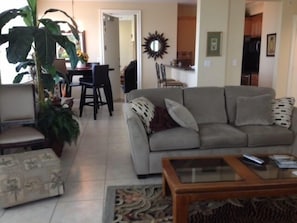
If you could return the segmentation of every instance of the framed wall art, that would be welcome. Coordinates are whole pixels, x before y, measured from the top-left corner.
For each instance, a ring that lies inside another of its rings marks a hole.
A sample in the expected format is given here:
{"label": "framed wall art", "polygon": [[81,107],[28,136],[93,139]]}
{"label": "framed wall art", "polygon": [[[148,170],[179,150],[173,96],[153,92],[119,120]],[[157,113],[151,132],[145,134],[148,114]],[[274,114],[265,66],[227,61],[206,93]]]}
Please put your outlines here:
{"label": "framed wall art", "polygon": [[221,44],[222,32],[207,32],[207,50],[206,55],[207,57],[216,56],[221,56]]}
{"label": "framed wall art", "polygon": [[276,42],[276,33],[271,33],[273,34],[267,34],[267,43],[266,52],[266,56],[270,56],[271,57],[275,56]]}
{"label": "framed wall art", "polygon": [[[76,50],[82,50],[80,51],[85,52],[85,31],[81,31],[83,32],[79,32],[79,41],[77,41],[71,32],[64,32],[63,35],[68,36],[66,37],[76,44]],[[69,57],[67,53],[64,48],[57,44],[56,47],[56,57],[59,59],[66,59],[64,60],[69,61]]]}

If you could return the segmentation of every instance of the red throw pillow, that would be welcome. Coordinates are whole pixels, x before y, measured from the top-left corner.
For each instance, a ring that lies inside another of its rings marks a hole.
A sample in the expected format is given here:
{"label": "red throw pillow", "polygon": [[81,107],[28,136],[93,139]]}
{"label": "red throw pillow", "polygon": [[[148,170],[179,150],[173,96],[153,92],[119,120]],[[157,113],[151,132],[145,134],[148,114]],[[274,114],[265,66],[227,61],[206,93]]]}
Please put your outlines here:
{"label": "red throw pillow", "polygon": [[180,126],[171,118],[171,117],[168,113],[167,109],[157,106],[155,108],[154,116],[150,123],[150,130],[151,128],[152,132],[156,132],[172,128]]}

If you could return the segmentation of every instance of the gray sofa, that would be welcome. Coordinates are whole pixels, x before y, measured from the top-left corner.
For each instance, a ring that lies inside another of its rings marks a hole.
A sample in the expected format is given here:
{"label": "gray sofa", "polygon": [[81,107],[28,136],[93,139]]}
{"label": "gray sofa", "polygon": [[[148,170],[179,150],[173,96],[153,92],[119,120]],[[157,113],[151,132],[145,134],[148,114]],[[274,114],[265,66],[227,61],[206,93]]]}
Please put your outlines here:
{"label": "gray sofa", "polygon": [[[245,153],[254,154],[297,153],[296,143],[297,123],[297,111],[294,106],[290,128],[286,128],[278,125],[261,123],[262,120],[252,120],[252,124],[244,123],[238,124],[238,115],[240,108],[243,112],[253,112],[259,108],[252,102],[250,108],[243,109],[239,107],[239,98],[270,95],[272,99],[276,97],[274,90],[270,88],[246,86],[227,86],[219,87],[171,88],[141,89],[129,92],[126,96],[126,102],[124,105],[124,113],[128,128],[131,147],[131,155],[136,173],[139,177],[162,172],[162,157],[212,156],[232,154],[241,154]],[[155,106],[165,107],[164,99],[167,98],[177,102],[183,105],[191,112],[199,127],[198,131],[189,128],[179,127],[172,128],[149,134],[146,131],[140,118],[131,107],[131,100],[141,97],[143,96],[151,101]],[[249,113],[243,115],[249,115]]]}

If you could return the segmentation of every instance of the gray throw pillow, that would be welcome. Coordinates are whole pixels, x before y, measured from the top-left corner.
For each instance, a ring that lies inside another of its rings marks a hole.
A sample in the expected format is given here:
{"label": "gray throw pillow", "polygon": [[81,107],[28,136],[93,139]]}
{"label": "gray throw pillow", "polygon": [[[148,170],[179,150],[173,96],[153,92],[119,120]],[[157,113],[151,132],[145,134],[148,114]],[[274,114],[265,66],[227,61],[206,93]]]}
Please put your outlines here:
{"label": "gray throw pillow", "polygon": [[165,98],[165,102],[167,110],[172,119],[181,126],[187,128],[191,128],[198,132],[199,131],[197,123],[190,111],[187,108],[180,104],[172,100]]}
{"label": "gray throw pillow", "polygon": [[253,125],[271,125],[273,124],[272,113],[272,96],[269,94],[263,94],[265,95],[261,95],[252,97],[238,97],[236,103],[236,115],[235,124],[236,126]]}

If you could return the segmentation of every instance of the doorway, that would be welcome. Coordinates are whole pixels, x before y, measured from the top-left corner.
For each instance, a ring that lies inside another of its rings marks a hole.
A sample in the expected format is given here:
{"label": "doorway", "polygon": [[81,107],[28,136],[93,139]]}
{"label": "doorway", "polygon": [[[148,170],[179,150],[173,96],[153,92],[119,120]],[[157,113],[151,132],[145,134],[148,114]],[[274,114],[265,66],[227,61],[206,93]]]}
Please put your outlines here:
{"label": "doorway", "polygon": [[[253,16],[262,14],[262,25],[260,19],[255,17],[251,18],[250,24],[250,29],[251,33],[250,37],[257,37],[254,35],[258,32],[258,37],[261,37],[261,42],[259,64],[259,72],[249,72],[254,75],[251,79],[249,75],[246,79],[248,83],[249,80],[250,85],[255,85],[263,87],[275,87],[275,80],[277,73],[277,64],[278,50],[275,51],[275,55],[267,55],[267,41],[268,35],[276,33],[276,42],[275,49],[278,49],[279,43],[279,36],[281,28],[282,8],[282,1],[279,0],[273,1],[260,0],[262,1],[247,1],[246,8],[246,15]],[[253,39],[249,49],[258,49],[257,39]],[[255,69],[250,65],[253,60],[249,60],[247,64],[241,68]],[[261,29],[261,36],[259,35]]]}
{"label": "doorway", "polygon": [[[258,86],[258,81],[260,62],[261,45],[262,31],[262,24],[263,12],[253,15],[246,15],[245,19],[244,28],[243,49],[242,64],[241,85],[249,85]],[[255,4],[260,4],[259,2]],[[261,4],[261,8],[263,7]]]}
{"label": "doorway", "polygon": [[[135,35],[131,35],[131,42],[134,41],[135,43],[134,42],[136,49],[136,55],[135,55],[137,62],[137,87],[138,89],[142,88],[142,77],[141,44],[141,11],[139,10],[100,10],[100,29],[99,27],[101,37],[100,44],[100,54],[102,57],[101,61],[104,65],[104,63],[108,63],[106,56],[105,58],[106,52],[106,41],[104,37],[105,30],[104,29],[104,19],[105,15],[109,15],[113,17],[121,18],[126,17],[134,18],[135,23],[134,28],[135,26],[135,32],[134,30]],[[120,81],[111,84],[113,85],[119,88],[120,88]],[[119,60],[117,59],[121,57],[120,52],[119,55],[114,55],[114,61]],[[118,65],[120,69],[121,68],[119,63]],[[120,73],[116,74],[114,75],[120,75]],[[119,40],[119,37],[115,38]],[[118,47],[121,49],[121,46]],[[111,60],[110,57],[109,60]]]}

